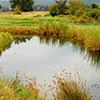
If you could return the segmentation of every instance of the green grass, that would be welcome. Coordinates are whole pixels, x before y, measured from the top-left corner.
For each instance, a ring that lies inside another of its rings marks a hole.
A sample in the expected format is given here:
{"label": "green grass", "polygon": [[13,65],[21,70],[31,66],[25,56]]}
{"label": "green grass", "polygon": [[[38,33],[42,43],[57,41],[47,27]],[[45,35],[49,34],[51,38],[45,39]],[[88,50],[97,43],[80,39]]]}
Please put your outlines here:
{"label": "green grass", "polygon": [[96,51],[100,51],[100,24],[96,22],[88,23],[70,23],[68,20],[68,16],[58,16],[54,17],[48,16],[44,16],[40,15],[34,16],[35,15],[31,12],[32,13],[25,13],[21,15],[13,15],[12,13],[10,14],[1,15],[0,18],[0,32],[8,32],[12,34],[13,35],[36,35],[49,36],[53,37],[56,36],[61,37],[65,37],[70,41],[74,43],[77,43],[84,46],[85,47],[89,50]]}

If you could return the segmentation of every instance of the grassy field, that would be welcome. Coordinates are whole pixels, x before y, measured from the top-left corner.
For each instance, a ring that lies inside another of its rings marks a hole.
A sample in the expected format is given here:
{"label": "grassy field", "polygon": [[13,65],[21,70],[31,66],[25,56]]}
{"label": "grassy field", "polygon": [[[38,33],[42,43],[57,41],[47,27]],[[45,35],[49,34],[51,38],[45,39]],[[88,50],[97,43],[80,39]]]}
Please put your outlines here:
{"label": "grassy field", "polygon": [[49,12],[29,12],[23,13],[20,15],[14,15],[14,14],[10,12],[8,13],[0,13],[0,32],[8,32],[12,34],[13,35],[41,35],[54,37],[53,36],[65,37],[71,41],[71,42],[78,43],[82,45],[88,49],[88,50],[99,51],[100,51],[100,24],[96,22],[88,23],[70,23],[69,20],[68,16],[61,16],[51,17],[49,14]]}

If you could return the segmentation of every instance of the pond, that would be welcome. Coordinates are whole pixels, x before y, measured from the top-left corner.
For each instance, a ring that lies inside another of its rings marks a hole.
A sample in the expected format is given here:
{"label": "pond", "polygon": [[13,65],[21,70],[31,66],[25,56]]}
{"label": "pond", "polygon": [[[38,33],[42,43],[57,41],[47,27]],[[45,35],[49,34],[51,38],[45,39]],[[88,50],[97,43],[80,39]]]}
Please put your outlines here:
{"label": "pond", "polygon": [[[82,77],[87,80],[87,85],[90,86],[96,83],[99,84],[100,82],[100,53],[96,52],[88,51],[77,44],[73,44],[70,42],[59,39],[54,38],[52,39],[43,37],[39,37],[35,36],[33,37],[14,37],[14,41],[9,49],[3,52],[2,53],[0,59],[0,66],[4,73],[8,75],[9,76],[15,76],[17,71],[18,71],[21,73],[26,73],[28,77],[31,77],[36,76],[37,78],[38,83],[43,83],[45,79],[46,80],[49,82],[52,78],[52,75],[54,71],[58,73],[59,73],[64,69],[65,69],[69,72],[73,73],[75,72],[79,72]],[[92,90],[91,90],[93,94],[95,93],[94,89]]]}

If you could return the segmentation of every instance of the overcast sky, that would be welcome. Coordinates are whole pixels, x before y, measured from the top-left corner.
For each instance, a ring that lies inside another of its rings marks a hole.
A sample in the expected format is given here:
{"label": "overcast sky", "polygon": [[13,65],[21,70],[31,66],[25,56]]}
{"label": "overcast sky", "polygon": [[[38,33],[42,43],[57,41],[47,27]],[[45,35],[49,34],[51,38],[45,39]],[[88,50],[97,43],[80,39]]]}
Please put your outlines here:
{"label": "overcast sky", "polygon": [[[35,1],[35,5],[50,5],[54,3],[56,1],[54,0],[33,0]],[[0,4],[5,7],[10,7],[10,5],[8,1],[10,0],[0,0]],[[88,4],[95,3],[99,4],[97,3],[100,3],[100,0],[83,0]]]}

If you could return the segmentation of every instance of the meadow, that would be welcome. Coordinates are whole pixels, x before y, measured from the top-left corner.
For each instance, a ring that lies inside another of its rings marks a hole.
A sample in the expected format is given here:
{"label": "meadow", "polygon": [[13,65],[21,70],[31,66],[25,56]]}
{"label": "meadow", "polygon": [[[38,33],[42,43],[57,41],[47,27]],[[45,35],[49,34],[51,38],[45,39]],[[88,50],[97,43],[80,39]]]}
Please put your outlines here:
{"label": "meadow", "polygon": [[0,32],[8,32],[13,35],[29,35],[27,36],[36,35],[41,35],[55,37],[53,36],[60,37],[66,37],[66,39],[72,42],[81,44],[89,50],[95,51],[99,51],[100,49],[100,29],[100,24],[98,22],[94,21],[95,22],[81,23],[73,23],[69,21],[69,17],[64,15],[58,16],[53,17],[49,15],[49,12],[29,12],[23,13],[20,15],[16,15],[11,12],[7,12],[9,13],[0,13]]}
{"label": "meadow", "polygon": [[[100,24],[94,20],[91,22],[83,23],[79,23],[82,21],[77,22],[77,23],[72,21],[71,23],[70,18],[71,17],[64,15],[56,16],[54,17],[50,16],[49,12],[29,12],[23,13],[20,15],[13,14],[12,12],[9,12],[5,13],[0,13],[0,52],[4,51],[10,47],[14,37],[17,36],[42,36],[52,38],[56,38],[61,39],[73,43],[74,45],[79,44],[82,48],[86,48],[89,51],[100,51]],[[95,99],[91,96],[90,92],[86,87],[86,83],[82,81],[78,74],[77,75],[77,80],[74,80],[72,75],[71,74],[66,72],[66,74],[64,73],[63,75],[67,75],[67,79],[63,77],[56,74],[54,77],[55,77],[56,81],[55,80],[53,81],[56,86],[57,87],[52,87],[50,84],[51,92],[53,88],[54,89],[56,90],[55,94],[56,95],[52,94],[54,96],[54,100],[93,100],[91,99],[98,100],[98,95]],[[43,97],[38,94],[42,91],[36,87],[36,82],[30,82],[30,78],[27,82],[27,85],[23,84],[19,78],[17,74],[15,80],[6,80],[4,77],[0,78],[0,100],[46,100],[46,95],[45,93]]]}

